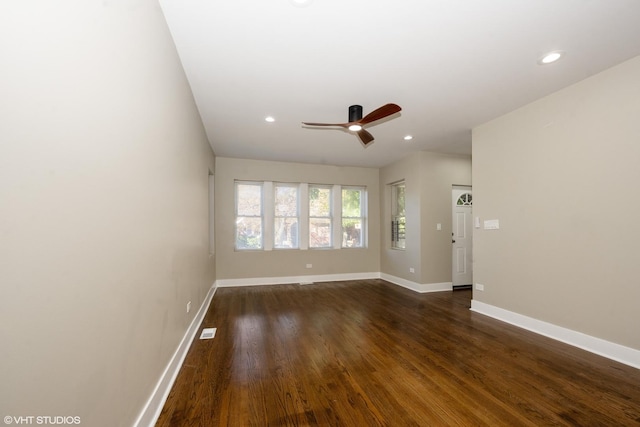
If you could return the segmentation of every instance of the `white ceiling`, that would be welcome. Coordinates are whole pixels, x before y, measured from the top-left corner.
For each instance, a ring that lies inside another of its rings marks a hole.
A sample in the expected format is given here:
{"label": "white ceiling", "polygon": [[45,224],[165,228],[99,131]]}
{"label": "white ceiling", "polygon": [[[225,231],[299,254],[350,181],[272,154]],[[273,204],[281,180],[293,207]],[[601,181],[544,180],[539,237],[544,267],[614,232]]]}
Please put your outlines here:
{"label": "white ceiling", "polygon": [[[296,6],[293,0],[160,0],[210,141],[217,156],[371,167],[383,166],[418,150],[471,154],[471,128],[640,54],[640,0],[314,0],[306,7]],[[365,114],[387,103],[395,103],[404,108],[400,114],[366,127],[376,140],[366,147],[346,130],[328,128],[312,129],[301,126],[302,121],[340,123],[348,121],[348,105],[361,104]],[[540,56],[551,50],[563,50],[567,54],[555,64],[541,66],[536,63]],[[270,114],[277,120],[273,124],[263,121]],[[415,137],[409,142],[402,140],[407,133]]]}

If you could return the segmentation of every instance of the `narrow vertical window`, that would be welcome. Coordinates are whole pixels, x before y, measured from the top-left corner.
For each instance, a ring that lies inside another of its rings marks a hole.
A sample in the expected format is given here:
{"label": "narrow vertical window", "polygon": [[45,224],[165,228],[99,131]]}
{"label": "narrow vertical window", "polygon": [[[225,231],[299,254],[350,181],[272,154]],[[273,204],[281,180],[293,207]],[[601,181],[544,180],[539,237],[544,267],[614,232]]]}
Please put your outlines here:
{"label": "narrow vertical window", "polygon": [[298,186],[293,184],[275,184],[274,199],[274,248],[299,248],[298,238],[299,218],[299,195]]}
{"label": "narrow vertical window", "polygon": [[236,182],[236,212],[235,231],[236,249],[242,250],[263,249],[262,233],[263,227],[262,213],[262,183]]}
{"label": "narrow vertical window", "polygon": [[214,233],[215,229],[214,204],[214,190],[215,186],[214,179],[214,175],[210,173],[208,177],[208,181],[209,209],[209,254],[214,256],[215,252],[215,238]]}
{"label": "narrow vertical window", "polygon": [[332,247],[332,228],[331,205],[331,187],[309,186],[309,248],[328,248]]}
{"label": "narrow vertical window", "polygon": [[365,246],[364,236],[365,236],[366,219],[365,215],[366,207],[366,191],[362,188],[356,188],[342,187],[342,242],[341,247],[345,248],[352,247],[360,248]]}
{"label": "narrow vertical window", "polygon": [[391,213],[392,217],[391,226],[391,247],[397,249],[405,249],[406,218],[405,213],[405,183],[403,181],[391,185],[391,197],[392,205]]}

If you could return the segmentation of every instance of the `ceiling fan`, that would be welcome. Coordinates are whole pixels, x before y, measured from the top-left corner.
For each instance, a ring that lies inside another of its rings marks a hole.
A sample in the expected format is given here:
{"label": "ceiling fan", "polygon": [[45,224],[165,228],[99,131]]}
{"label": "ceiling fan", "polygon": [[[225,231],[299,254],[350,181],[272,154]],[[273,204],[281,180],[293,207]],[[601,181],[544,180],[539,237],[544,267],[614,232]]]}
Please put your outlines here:
{"label": "ceiling fan", "polygon": [[362,106],[358,105],[353,105],[349,107],[349,121],[346,123],[336,123],[332,124],[326,123],[317,123],[303,122],[304,125],[311,126],[335,126],[345,128],[356,133],[356,134],[365,146],[374,140],[373,135],[364,129],[363,126],[382,119],[401,111],[401,107],[393,103],[389,103],[375,110],[363,117],[362,114]]}

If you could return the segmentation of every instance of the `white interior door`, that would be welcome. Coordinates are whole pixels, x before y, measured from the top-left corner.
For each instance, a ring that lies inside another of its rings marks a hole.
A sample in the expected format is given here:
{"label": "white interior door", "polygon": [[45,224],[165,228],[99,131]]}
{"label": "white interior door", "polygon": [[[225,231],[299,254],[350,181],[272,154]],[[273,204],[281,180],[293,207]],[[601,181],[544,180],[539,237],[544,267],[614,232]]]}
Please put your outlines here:
{"label": "white interior door", "polygon": [[452,264],[453,268],[452,275],[452,280],[453,286],[471,285],[473,280],[472,263],[472,194],[471,187],[456,187],[452,188]]}

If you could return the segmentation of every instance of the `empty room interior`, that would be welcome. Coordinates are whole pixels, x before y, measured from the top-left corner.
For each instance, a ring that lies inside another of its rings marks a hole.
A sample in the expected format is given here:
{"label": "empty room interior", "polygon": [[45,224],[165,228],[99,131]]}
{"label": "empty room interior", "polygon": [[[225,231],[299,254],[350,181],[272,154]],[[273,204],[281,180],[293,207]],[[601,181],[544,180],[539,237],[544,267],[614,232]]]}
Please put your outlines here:
{"label": "empty room interior", "polygon": [[640,425],[640,250],[639,200],[628,185],[640,181],[640,2],[633,0],[459,0],[276,0],[214,1],[188,0],[10,0],[0,3],[0,266],[0,412],[6,424],[114,426],[445,425]]}

